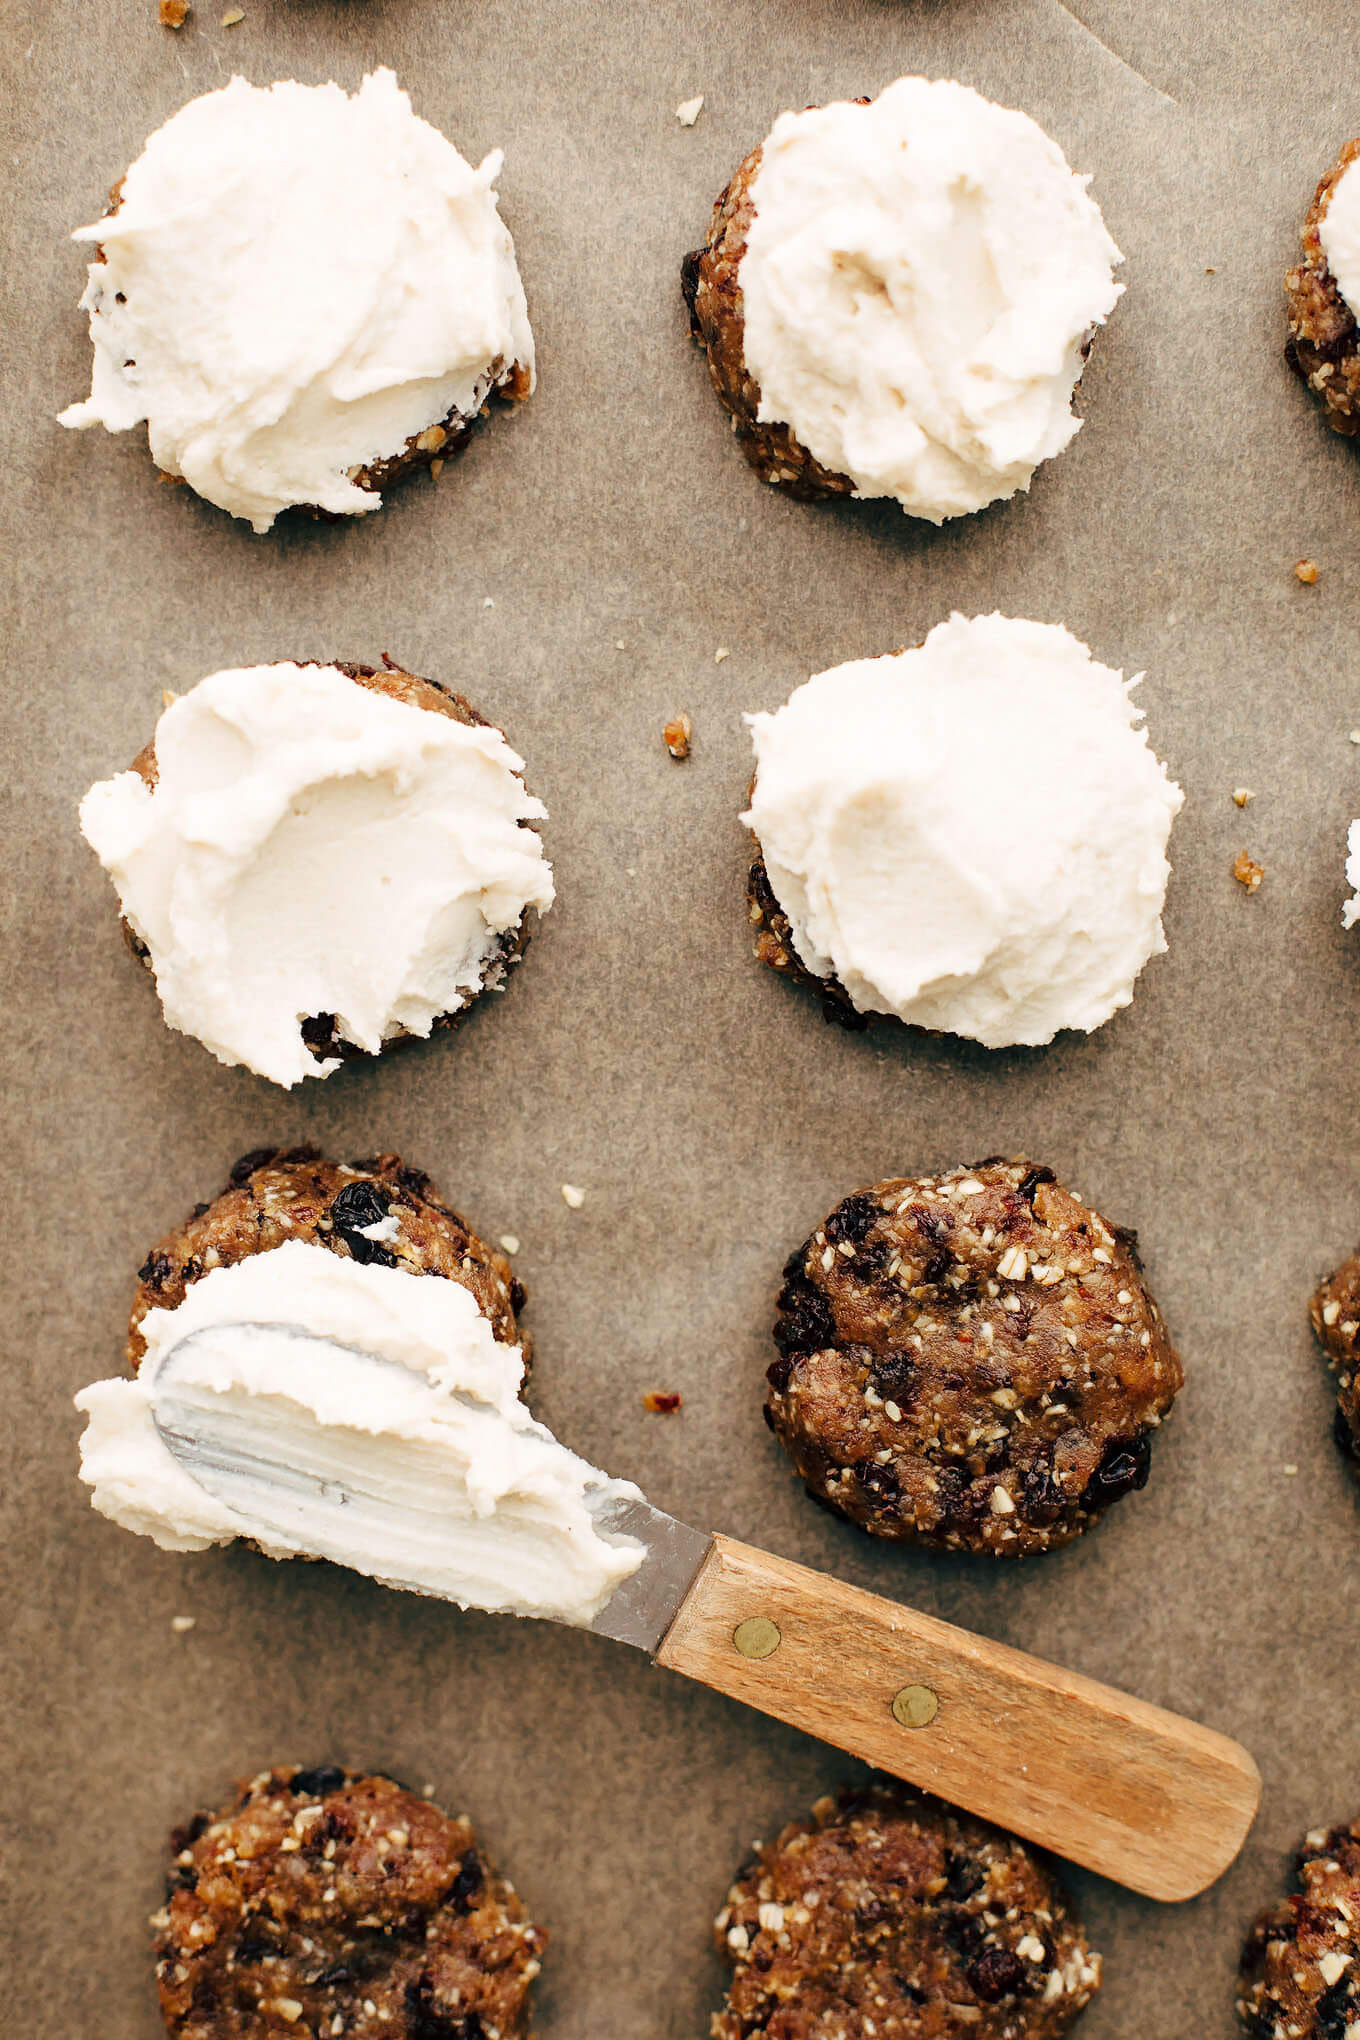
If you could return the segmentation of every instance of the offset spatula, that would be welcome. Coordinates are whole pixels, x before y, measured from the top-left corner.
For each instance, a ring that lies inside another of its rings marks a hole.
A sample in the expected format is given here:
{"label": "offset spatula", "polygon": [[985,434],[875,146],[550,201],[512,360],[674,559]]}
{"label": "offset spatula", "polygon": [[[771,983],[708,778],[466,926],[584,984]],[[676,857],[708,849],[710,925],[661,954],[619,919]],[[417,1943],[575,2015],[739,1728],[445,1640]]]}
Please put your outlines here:
{"label": "offset spatula", "polygon": [[[1167,1901],[1187,1900],[1218,1878],[1239,1852],[1260,1800],[1260,1778],[1251,1756],[1236,1742],[1174,1714],[809,1569],[683,1524],[646,1503],[603,1492],[594,1514],[602,1532],[642,1542],[647,1556],[592,1622],[597,1633],[642,1649],[659,1664],[725,1693],[1148,1896]],[[344,1509],[367,1511],[379,1545],[399,1545],[399,1510],[336,1479],[321,1442],[312,1467],[295,1447],[286,1465],[255,1453],[239,1418],[175,1376],[173,1351],[157,1374],[153,1416],[164,1443],[193,1479],[227,1509],[318,1556],[327,1556],[326,1524]],[[336,1368],[389,1367],[392,1363],[330,1340],[320,1340]]]}

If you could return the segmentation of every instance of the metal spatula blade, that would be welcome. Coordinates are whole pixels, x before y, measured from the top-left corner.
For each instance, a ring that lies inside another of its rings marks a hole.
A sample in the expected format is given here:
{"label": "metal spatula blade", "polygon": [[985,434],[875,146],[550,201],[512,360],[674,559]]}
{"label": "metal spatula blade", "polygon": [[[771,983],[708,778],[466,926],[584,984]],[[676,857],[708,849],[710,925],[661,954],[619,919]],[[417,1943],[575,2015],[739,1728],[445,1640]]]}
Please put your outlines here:
{"label": "metal spatula blade", "polygon": [[[702,1682],[1151,1897],[1176,1901],[1195,1895],[1222,1874],[1240,1850],[1260,1799],[1260,1779],[1249,1753],[1223,1735],[1090,1680],[763,1552],[695,1530],[615,1487],[602,1489],[590,1506],[605,1537],[633,1537],[645,1547],[645,1560],[593,1620],[596,1632],[647,1651],[662,1666]],[[259,1451],[247,1414],[176,1376],[175,1348],[162,1364],[153,1393],[155,1421],[168,1450],[195,1481],[248,1527],[265,1506],[282,1537],[374,1504],[328,1467],[321,1426],[308,1464]],[[334,1366],[393,1368],[382,1358],[287,1326],[288,1335],[329,1349]],[[401,1585],[400,1574],[374,1564],[374,1576]],[[400,1528],[377,1519],[375,1535]]]}

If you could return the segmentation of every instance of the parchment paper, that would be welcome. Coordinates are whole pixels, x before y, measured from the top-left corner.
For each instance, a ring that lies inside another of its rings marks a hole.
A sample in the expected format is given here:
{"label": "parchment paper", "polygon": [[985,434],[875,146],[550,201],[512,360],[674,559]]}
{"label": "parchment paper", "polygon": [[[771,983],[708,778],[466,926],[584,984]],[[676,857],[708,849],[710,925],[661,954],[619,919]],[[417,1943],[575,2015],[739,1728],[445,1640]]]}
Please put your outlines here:
{"label": "parchment paper", "polygon": [[[537,2001],[543,2040],[697,2040],[721,1993],[707,1925],[744,1850],[854,1771],[840,1756],[589,1637],[426,1605],[324,1567],[280,1567],[241,1551],[172,1558],[94,1516],[76,1479],[74,1390],[118,1365],[133,1276],[147,1248],[253,1146],[310,1138],[345,1157],[391,1147],[425,1168],[486,1235],[517,1233],[538,1353],[536,1408],[567,1440],[676,1511],[1113,1681],[1242,1736],[1265,1773],[1264,1811],[1237,1869],[1200,1902],[1169,1911],[1079,1874],[1071,1880],[1108,1975],[1083,2040],[1228,2040],[1237,1943],[1306,1826],[1358,1811],[1356,1495],[1330,1438],[1331,1391],[1304,1322],[1308,1289],[1360,1233],[1356,943],[1341,932],[1343,832],[1359,801],[1360,467],[1284,369],[1281,276],[1316,179],[1360,122],[1352,0],[1081,0],[1089,27],[1053,0],[256,0],[232,29],[207,0],[178,35],[157,26],[154,0],[10,0],[4,16],[9,230],[0,479],[7,538],[7,889],[4,1535],[10,1671],[6,2031],[26,2040],[154,2040],[149,1932],[170,1824],[268,1761],[343,1759],[383,1769],[471,1814],[554,1938]],[[369,521],[252,533],[155,476],[141,435],[67,434],[53,414],[87,389],[82,252],[68,242],[163,118],[230,75],[357,83],[382,62],[471,157],[504,145],[503,192],[540,345],[541,389],[519,417],[494,421],[438,485],[419,479]],[[751,960],[742,904],[745,709],[776,706],[812,670],[915,640],[954,606],[1065,621],[1107,662],[1142,670],[1151,735],[1189,794],[1174,835],[1168,957],[1149,967],[1133,1007],[1092,1038],[1003,1055],[886,1031],[851,1038]],[[291,656],[374,660],[383,651],[466,692],[509,731],[547,803],[560,900],[508,994],[457,1034],[286,1095],[170,1033],[119,938],[111,889],[76,833],[77,798],[146,740],[162,696],[222,666]],[[1024,499],[934,532],[883,506],[799,507],[762,488],[739,458],[686,331],[676,275],[726,177],[784,106],[868,92],[915,68],[1028,109],[1094,179],[1129,286],[1084,380],[1085,429]],[[759,1419],[779,1265],[839,1197],[876,1178],[1000,1151],[1044,1159],[1111,1217],[1135,1225],[1190,1378],[1146,1489],[1070,1550],[1013,1569],[882,1548],[809,1504]],[[694,718],[694,757],[673,765],[659,729],[680,708]],[[1253,898],[1228,873],[1242,847],[1267,869]],[[645,1415],[648,1388],[681,1390],[682,1416]],[[703,115],[685,131],[673,108],[702,91]]]}

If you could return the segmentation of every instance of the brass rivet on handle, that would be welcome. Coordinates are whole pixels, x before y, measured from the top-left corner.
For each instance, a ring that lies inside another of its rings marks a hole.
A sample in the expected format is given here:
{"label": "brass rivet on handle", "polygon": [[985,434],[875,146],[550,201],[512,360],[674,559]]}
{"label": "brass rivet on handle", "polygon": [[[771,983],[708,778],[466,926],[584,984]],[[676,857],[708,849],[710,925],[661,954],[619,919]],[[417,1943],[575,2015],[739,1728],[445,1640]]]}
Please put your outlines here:
{"label": "brass rivet on handle", "polygon": [[764,1615],[744,1619],[733,1631],[732,1640],[737,1651],[748,1659],[760,1660],[770,1657],[779,1647],[782,1640],[781,1631],[773,1620]]}
{"label": "brass rivet on handle", "polygon": [[920,1728],[928,1725],[937,1715],[940,1703],[938,1696],[931,1688],[918,1684],[912,1684],[900,1689],[891,1701],[891,1712],[900,1725],[910,1728]]}

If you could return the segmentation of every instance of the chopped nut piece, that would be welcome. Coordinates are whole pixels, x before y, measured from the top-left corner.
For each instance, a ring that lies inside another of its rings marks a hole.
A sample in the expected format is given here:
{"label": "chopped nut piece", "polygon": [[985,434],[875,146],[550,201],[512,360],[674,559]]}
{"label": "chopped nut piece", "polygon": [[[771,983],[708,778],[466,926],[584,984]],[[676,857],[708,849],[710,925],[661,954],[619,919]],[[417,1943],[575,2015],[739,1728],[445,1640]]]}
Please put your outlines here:
{"label": "chopped nut piece", "polygon": [[418,435],[415,442],[417,449],[426,452],[436,452],[443,446],[448,435],[444,427],[440,423],[428,427]]}
{"label": "chopped nut piece", "polygon": [[679,1411],[683,1405],[683,1397],[679,1392],[649,1391],[642,1398],[644,1409],[653,1414],[671,1414]]}
{"label": "chopped nut piece", "polygon": [[1234,788],[1231,795],[1233,803],[1239,808],[1244,808],[1255,796],[1254,790],[1244,787]]}
{"label": "chopped nut piece", "polygon": [[1264,876],[1264,868],[1244,850],[1238,853],[1232,865],[1232,875],[1249,893],[1254,893],[1260,886]]}
{"label": "chopped nut piece", "polygon": [[436,482],[442,473],[446,464],[445,458],[435,458],[430,463],[430,475]]}
{"label": "chopped nut piece", "polygon": [[221,24],[224,28],[236,25],[245,19],[244,9],[237,7],[231,7],[221,16]]}
{"label": "chopped nut piece", "polygon": [[714,664],[720,664],[726,661],[730,656],[730,649],[726,646],[720,646],[715,650],[714,659]]}
{"label": "chopped nut piece", "polygon": [[667,722],[662,733],[665,745],[672,758],[678,761],[684,761],[690,757],[692,726],[688,713],[681,714]]}
{"label": "chopped nut piece", "polygon": [[689,128],[695,125],[705,103],[704,95],[700,94],[679,104],[675,110],[675,117],[682,126]]}
{"label": "chopped nut piece", "polygon": [[171,1618],[171,1630],[177,1634],[184,1634],[196,1627],[196,1618],[185,1615],[177,1615]]}
{"label": "chopped nut piece", "polygon": [[581,1208],[585,1200],[585,1190],[568,1183],[562,1183],[561,1188],[561,1195],[568,1207],[574,1210]]}
{"label": "chopped nut piece", "polygon": [[173,29],[178,29],[183,26],[188,16],[189,8],[186,0],[159,0],[158,14],[161,25]]}
{"label": "chopped nut piece", "polygon": [[510,1255],[514,1255],[519,1251],[521,1243],[519,1237],[511,1233],[506,1233],[499,1236],[499,1244],[503,1251]]}
{"label": "chopped nut piece", "polygon": [[1313,585],[1318,581],[1320,572],[1319,564],[1311,559],[1300,559],[1297,563],[1294,570],[1297,580],[1306,585]]}

